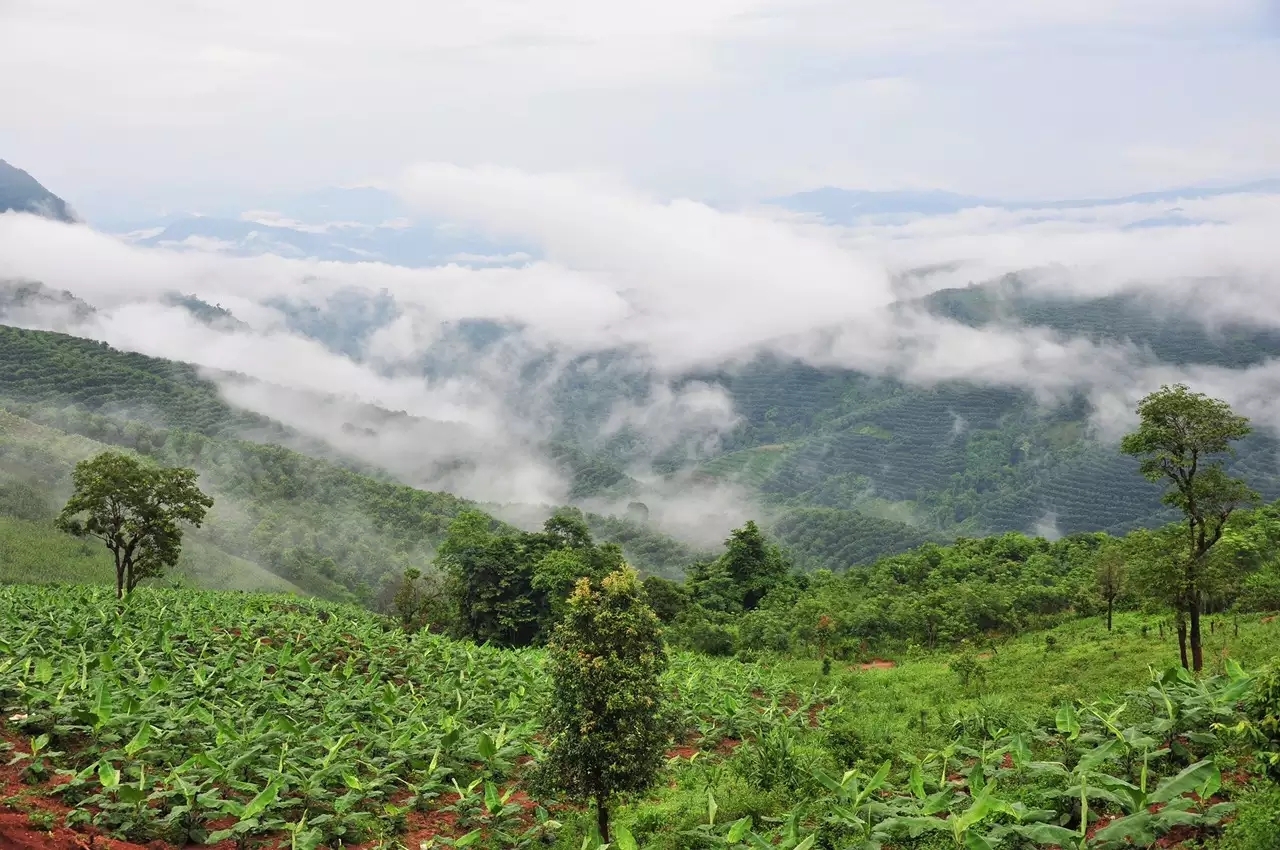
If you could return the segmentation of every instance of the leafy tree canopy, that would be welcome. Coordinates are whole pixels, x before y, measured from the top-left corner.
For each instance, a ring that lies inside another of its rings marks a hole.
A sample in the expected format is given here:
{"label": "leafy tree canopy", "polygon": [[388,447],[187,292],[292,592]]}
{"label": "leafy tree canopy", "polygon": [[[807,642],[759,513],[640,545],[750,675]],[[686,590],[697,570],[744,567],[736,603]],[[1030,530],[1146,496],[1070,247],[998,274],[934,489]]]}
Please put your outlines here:
{"label": "leafy tree canopy", "polygon": [[198,489],[194,470],[148,465],[134,456],[118,452],[106,452],[77,464],[72,479],[76,490],[57,519],[58,528],[79,536],[91,536],[102,540],[115,558],[117,598],[133,590],[142,579],[158,576],[176,563],[181,549],[183,522],[199,527],[214,501]]}
{"label": "leafy tree canopy", "polygon": [[595,584],[587,577],[579,580],[567,602],[567,612],[549,644],[548,667],[554,684],[546,726],[549,734],[544,781],[579,799],[596,801],[600,839],[609,841],[608,803],[616,793],[641,792],[651,786],[664,762],[670,730],[663,709],[662,675],[669,663],[658,619],[646,603],[637,573],[625,565]]}

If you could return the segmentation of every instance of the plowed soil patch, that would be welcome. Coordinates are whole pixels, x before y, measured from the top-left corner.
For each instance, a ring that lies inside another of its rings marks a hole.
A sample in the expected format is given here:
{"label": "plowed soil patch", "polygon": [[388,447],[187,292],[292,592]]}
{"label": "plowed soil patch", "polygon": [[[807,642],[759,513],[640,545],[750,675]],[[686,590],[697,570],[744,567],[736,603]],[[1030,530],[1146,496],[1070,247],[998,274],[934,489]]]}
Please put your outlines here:
{"label": "plowed soil patch", "polygon": [[887,669],[891,669],[896,667],[896,662],[890,660],[878,659],[856,665],[858,670]]}

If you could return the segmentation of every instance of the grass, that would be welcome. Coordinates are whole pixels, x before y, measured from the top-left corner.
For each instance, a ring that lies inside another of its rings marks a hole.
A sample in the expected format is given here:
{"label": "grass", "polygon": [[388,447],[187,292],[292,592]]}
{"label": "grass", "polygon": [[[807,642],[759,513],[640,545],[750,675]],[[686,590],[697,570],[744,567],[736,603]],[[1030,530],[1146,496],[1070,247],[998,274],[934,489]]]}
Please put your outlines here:
{"label": "grass", "polygon": [[[55,530],[46,522],[28,521],[0,515],[0,584],[114,584],[114,566],[108,551],[96,541],[78,539]],[[189,534],[176,569],[158,582],[176,581],[199,589],[306,594],[295,585],[254,563],[227,553]]]}
{"label": "grass", "polygon": [[[1167,625],[1163,642],[1159,637],[1159,617],[1135,613],[1117,614],[1110,634],[1101,618],[1075,620],[1047,631],[1026,634],[993,647],[970,647],[981,669],[966,688],[950,665],[960,652],[945,651],[898,657],[894,668],[859,669],[856,665],[835,663],[824,683],[844,696],[841,722],[869,743],[887,749],[890,755],[913,749],[935,747],[950,739],[953,723],[982,716],[1006,724],[1051,723],[1053,713],[1065,702],[1114,699],[1147,681],[1149,668],[1163,670],[1179,664],[1177,644]],[[1248,670],[1280,661],[1280,621],[1260,615],[1207,617],[1205,628],[1206,672],[1221,671],[1223,657],[1231,657]],[[824,682],[819,661],[783,661],[786,668],[802,682],[820,687]]]}
{"label": "grass", "polygon": [[72,584],[106,584],[114,581],[114,570],[110,556],[105,548],[58,532],[46,524],[0,516],[0,584],[26,583],[47,584],[51,583]]}

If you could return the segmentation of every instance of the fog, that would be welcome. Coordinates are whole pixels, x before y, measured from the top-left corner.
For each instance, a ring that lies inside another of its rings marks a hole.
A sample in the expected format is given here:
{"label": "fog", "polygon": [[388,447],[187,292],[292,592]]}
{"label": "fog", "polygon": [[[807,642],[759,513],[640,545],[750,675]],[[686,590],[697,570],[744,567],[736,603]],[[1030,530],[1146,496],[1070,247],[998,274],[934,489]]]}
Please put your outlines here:
{"label": "fog", "polygon": [[[1017,271],[1026,291],[1065,299],[1138,294],[1156,310],[1188,316],[1212,328],[1234,324],[1280,328],[1280,195],[1242,194],[1179,202],[1042,210],[975,209],[948,216],[871,219],[840,228],[766,206],[723,210],[695,200],[653,197],[604,177],[425,164],[407,170],[398,186],[405,199],[427,214],[457,221],[493,237],[515,237],[538,245],[542,259],[503,269],[449,265],[423,269],[139,247],[87,228],[18,214],[0,215],[0,279],[36,281],[72,293],[97,309],[88,317],[43,301],[8,314],[7,323],[71,331],[129,350],[196,363],[215,375],[228,402],[262,413],[419,486],[495,503],[556,504],[568,498],[569,483],[546,445],[566,424],[551,396],[558,377],[596,354],[632,386],[589,424],[588,445],[630,433],[641,445],[629,474],[641,483],[659,524],[687,538],[714,538],[753,508],[744,492],[655,473],[649,464],[672,449],[705,456],[739,420],[730,396],[717,384],[682,380],[692,371],[731,367],[766,353],[926,386],[955,380],[1020,389],[1050,406],[1077,392],[1089,397],[1098,436],[1111,439],[1132,421],[1133,401],[1160,383],[1181,380],[1226,398],[1265,427],[1280,428],[1280,360],[1241,369],[1161,364],[1147,350],[1003,323],[974,328],[895,302]],[[279,300],[325,308],[335,293],[393,298],[396,316],[361,340],[353,357],[298,332]],[[177,290],[229,309],[248,329],[211,327],[164,300]],[[482,347],[461,345],[456,335],[464,319],[497,322],[508,331]]]}

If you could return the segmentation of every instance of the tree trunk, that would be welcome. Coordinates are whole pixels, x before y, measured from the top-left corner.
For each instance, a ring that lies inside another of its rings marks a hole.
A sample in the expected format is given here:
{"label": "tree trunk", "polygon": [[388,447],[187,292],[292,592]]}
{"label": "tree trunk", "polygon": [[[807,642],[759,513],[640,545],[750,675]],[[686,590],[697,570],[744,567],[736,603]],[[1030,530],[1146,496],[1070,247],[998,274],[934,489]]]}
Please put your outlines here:
{"label": "tree trunk", "polygon": [[124,594],[125,576],[126,566],[122,559],[118,555],[116,558],[116,587],[117,599],[122,600]]}
{"label": "tree trunk", "polygon": [[1107,604],[1107,626],[1108,632],[1112,632],[1113,609],[1114,597],[1108,597]]}
{"label": "tree trunk", "polygon": [[1188,608],[1190,619],[1190,642],[1194,672],[1200,672],[1203,667],[1203,655],[1201,637],[1199,594],[1192,594],[1192,598]]}
{"label": "tree trunk", "polygon": [[1179,645],[1181,662],[1184,669],[1191,669],[1188,662],[1187,643],[1187,630],[1185,618],[1180,610],[1177,617],[1177,621],[1176,625]]}
{"label": "tree trunk", "polygon": [[600,840],[604,843],[610,843],[609,822],[609,816],[606,798],[597,796],[596,800],[597,812],[597,824]]}

